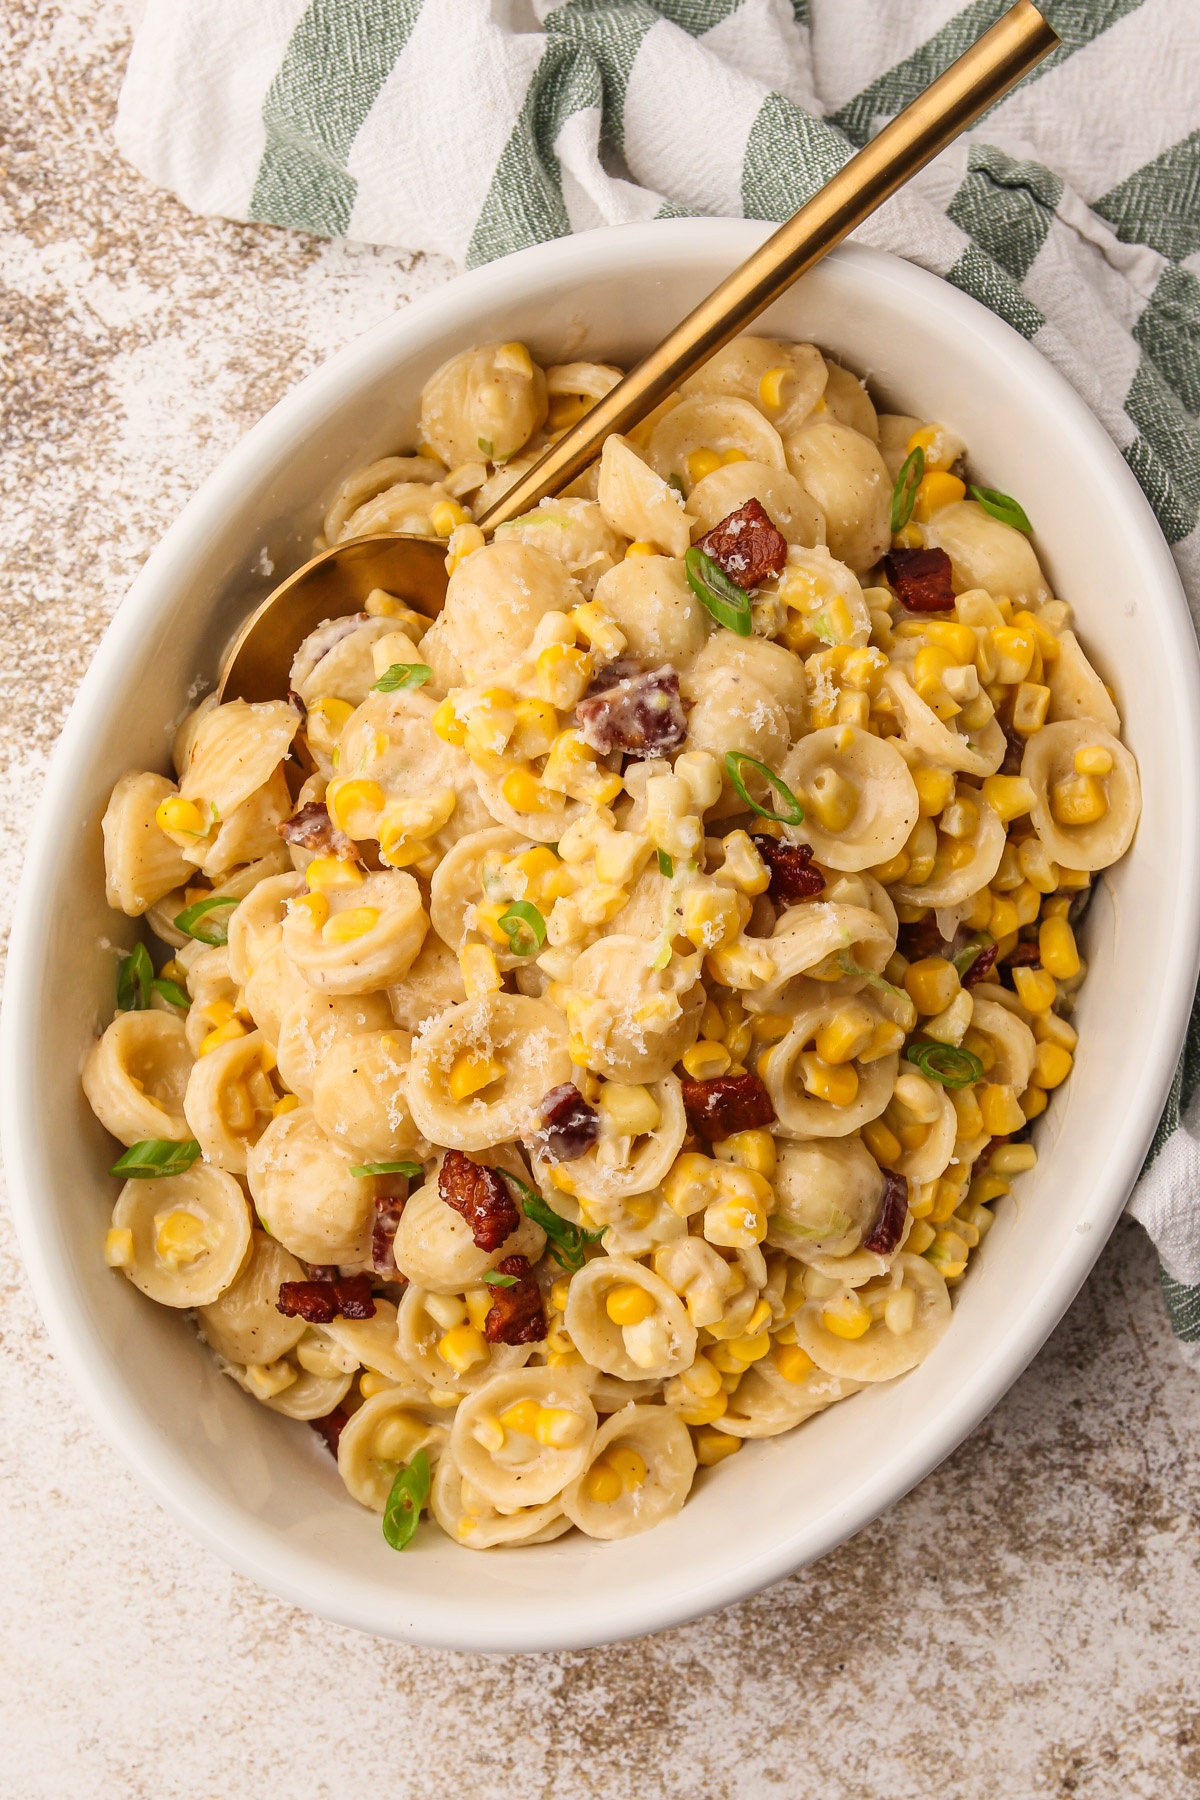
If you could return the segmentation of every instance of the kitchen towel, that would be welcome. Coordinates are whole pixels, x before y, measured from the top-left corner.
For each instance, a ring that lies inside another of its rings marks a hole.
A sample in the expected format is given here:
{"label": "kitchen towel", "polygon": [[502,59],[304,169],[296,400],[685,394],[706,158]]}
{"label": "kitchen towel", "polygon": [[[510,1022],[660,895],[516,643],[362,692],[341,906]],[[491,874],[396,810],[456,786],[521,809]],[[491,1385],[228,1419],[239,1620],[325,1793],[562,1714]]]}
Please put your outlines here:
{"label": "kitchen towel", "polygon": [[[544,239],[597,226],[702,213],[782,220],[1007,9],[999,0],[598,0],[176,0],[149,0],[142,8],[116,126],[118,143],[137,168],[197,211],[444,254],[470,267]],[[1196,0],[1045,0],[1062,47],[855,234],[946,277],[1004,318],[1063,372],[1105,425],[1147,494],[1176,557],[1195,619],[1200,620],[1200,16]],[[1159,1247],[1167,1307],[1183,1354],[1200,1369],[1200,1011],[1196,1011],[1169,1101],[1130,1207]]]}

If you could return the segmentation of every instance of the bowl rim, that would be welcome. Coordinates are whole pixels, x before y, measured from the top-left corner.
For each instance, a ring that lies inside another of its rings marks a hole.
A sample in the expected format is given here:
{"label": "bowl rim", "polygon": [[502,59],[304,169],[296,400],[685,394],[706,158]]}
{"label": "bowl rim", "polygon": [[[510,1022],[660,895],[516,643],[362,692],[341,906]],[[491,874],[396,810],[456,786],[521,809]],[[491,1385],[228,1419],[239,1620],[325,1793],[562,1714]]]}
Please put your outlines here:
{"label": "bowl rim", "polygon": [[[1138,1079],[1143,1101],[1115,1122],[1106,1182],[1092,1205],[1094,1226],[1047,1276],[1007,1343],[1008,1354],[957,1392],[953,1405],[918,1428],[901,1454],[869,1470],[831,1527],[802,1527],[691,1578],[668,1597],[654,1591],[626,1597],[593,1623],[541,1612],[532,1600],[501,1627],[482,1629],[459,1602],[442,1606],[419,1595],[392,1597],[388,1615],[367,1605],[361,1584],[322,1584],[302,1551],[234,1502],[213,1494],[153,1429],[125,1382],[90,1351],[93,1338],[67,1306],[58,1248],[35,1197],[53,1189],[29,1125],[39,1102],[31,1062],[20,1053],[31,1034],[47,940],[55,820],[69,811],[72,786],[122,658],[185,579],[190,560],[203,554],[210,523],[269,464],[389,348],[393,361],[435,321],[439,334],[456,315],[474,329],[485,294],[493,306],[515,297],[530,303],[529,285],[575,285],[616,268],[658,276],[719,254],[733,266],[775,228],[755,221],[704,217],[606,228],[538,245],[452,279],[350,342],[297,384],[225,455],[161,538],[120,604],[82,681],[50,761],[40,815],[29,841],[15,908],[0,1033],[0,1130],[18,1239],[39,1310],[77,1396],[105,1436],[168,1513],[232,1567],[290,1602],[338,1623],[427,1647],[522,1652],[581,1648],[665,1629],[745,1597],[845,1541],[921,1480],[972,1431],[1036,1354],[1082,1285],[1121,1211],[1142,1163],[1173,1077],[1191,1009],[1193,983],[1178,983],[1160,1017],[1150,1056]],[[849,242],[831,253],[835,263],[856,265],[876,285],[926,296],[967,333],[1040,384],[1068,432],[1085,437],[1145,562],[1145,593],[1172,648],[1183,701],[1179,716],[1186,738],[1178,813],[1180,865],[1176,942],[1194,978],[1200,957],[1200,654],[1178,571],[1152,511],[1125,460],[1081,397],[1029,342],[973,298],[913,262]]]}

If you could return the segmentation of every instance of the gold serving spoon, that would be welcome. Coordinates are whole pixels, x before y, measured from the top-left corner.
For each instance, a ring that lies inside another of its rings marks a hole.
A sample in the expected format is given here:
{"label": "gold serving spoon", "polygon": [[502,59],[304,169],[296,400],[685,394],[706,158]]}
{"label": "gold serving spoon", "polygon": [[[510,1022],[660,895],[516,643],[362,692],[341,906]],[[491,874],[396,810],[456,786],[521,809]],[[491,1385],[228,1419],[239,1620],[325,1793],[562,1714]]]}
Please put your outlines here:
{"label": "gold serving spoon", "polygon": [[[626,433],[983,113],[1059,43],[1059,37],[1030,0],[1021,0],[855,156],[572,427],[476,522],[486,534],[569,485],[593,460],[610,432]],[[322,551],[277,587],[245,622],[226,659],[218,692],[222,699],[266,700],[287,693],[293,656],[307,635],[325,620],[359,610],[370,591],[381,588],[432,620],[443,607],[447,582],[445,540],[406,535],[378,535],[349,540]]]}

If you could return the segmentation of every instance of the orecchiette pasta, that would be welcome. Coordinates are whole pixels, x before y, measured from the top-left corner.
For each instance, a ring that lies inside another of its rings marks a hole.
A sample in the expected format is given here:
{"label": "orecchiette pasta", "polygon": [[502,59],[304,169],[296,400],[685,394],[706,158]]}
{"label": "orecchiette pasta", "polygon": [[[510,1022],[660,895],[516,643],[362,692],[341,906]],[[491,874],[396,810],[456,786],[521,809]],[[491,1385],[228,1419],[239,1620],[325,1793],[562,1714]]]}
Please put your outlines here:
{"label": "orecchiette pasta", "polygon": [[1087,968],[1075,933],[1093,877],[1130,846],[1141,795],[1115,703],[1048,582],[1017,502],[966,498],[976,475],[952,423],[877,411],[864,383],[811,346],[747,334],[728,344],[569,486],[487,537],[475,520],[621,377],[607,364],[540,364],[519,342],[464,348],[425,384],[417,447],[343,475],[316,547],[406,531],[446,539],[448,590],[436,620],[377,588],[310,630],[274,699],[203,699],[175,724],[170,775],[136,769],[117,782],[103,820],[106,894],[148,934],[117,969],[118,1010],[85,1059],[82,1087],[101,1123],[126,1149],[104,1257],[153,1301],[194,1312],[201,1336],[240,1391],[282,1416],[317,1426],[354,1501],[380,1514],[392,1545],[402,1504],[425,1493],[434,1522],[466,1549],[546,1543],[573,1529],[609,1541],[669,1523],[705,1468],[933,1355],[996,1204],[1038,1156],[1027,1132],[1073,1067],[1075,994]]}

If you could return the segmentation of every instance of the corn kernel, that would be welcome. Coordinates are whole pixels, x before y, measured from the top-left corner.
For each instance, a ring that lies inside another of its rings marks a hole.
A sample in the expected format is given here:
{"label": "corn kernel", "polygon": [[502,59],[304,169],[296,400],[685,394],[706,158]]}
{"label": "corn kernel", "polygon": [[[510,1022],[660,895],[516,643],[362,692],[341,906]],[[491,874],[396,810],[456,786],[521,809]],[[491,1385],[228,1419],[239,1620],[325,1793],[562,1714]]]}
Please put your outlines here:
{"label": "corn kernel", "polygon": [[1020,1129],[1026,1122],[1012,1087],[1004,1084],[985,1084],[979,1094],[979,1103],[984,1129],[990,1136],[1006,1136]]}
{"label": "corn kernel", "polygon": [[989,1160],[989,1167],[994,1174],[1008,1176],[1029,1171],[1036,1166],[1038,1159],[1036,1149],[1031,1143],[1004,1144],[994,1149]]}
{"label": "corn kernel", "polygon": [[1030,810],[1037,799],[1030,783],[1022,777],[1016,776],[990,775],[982,783],[982,796],[1005,824]]}
{"label": "corn kernel", "polygon": [[768,1221],[763,1203],[755,1197],[724,1197],[704,1207],[703,1236],[711,1244],[733,1249],[748,1249],[762,1242],[766,1235]]}
{"label": "corn kernel", "polygon": [[201,1041],[198,1054],[203,1057],[226,1043],[245,1035],[246,1027],[237,1017],[231,1017],[207,1034]]}
{"label": "corn kernel", "polygon": [[434,733],[444,741],[460,746],[465,745],[467,729],[466,722],[458,717],[453,698],[447,698],[440,703],[435,712],[432,722]]}
{"label": "corn kernel", "polygon": [[852,1061],[869,1045],[875,1028],[875,1016],[865,1007],[857,1003],[850,1003],[843,1007],[830,1019],[821,1025],[816,1034],[815,1047],[817,1055],[827,1064],[842,1064]]}
{"label": "corn kernel", "polygon": [[1018,845],[1017,858],[1021,874],[1042,896],[1054,892],[1058,882],[1058,867],[1049,856],[1037,836],[1025,839]]}
{"label": "corn kernel", "polygon": [[944,471],[932,470],[924,475],[918,487],[913,509],[914,515],[920,522],[926,522],[939,510],[964,498],[966,491],[965,484],[958,478]]}
{"label": "corn kernel", "polygon": [[925,460],[924,465],[926,469],[938,471],[948,470],[952,465],[956,454],[953,444],[948,438],[945,427],[935,422],[920,426],[911,436],[906,445],[906,455],[920,447]]}
{"label": "corn kernel", "polygon": [[704,1427],[694,1432],[694,1445],[698,1464],[703,1467],[711,1467],[740,1451],[744,1445],[742,1439],[713,1427]]}
{"label": "corn kernel", "polygon": [[624,1490],[619,1474],[601,1456],[593,1463],[584,1480],[584,1490],[588,1498],[598,1504],[610,1505],[620,1499]]}
{"label": "corn kernel", "polygon": [[755,1334],[744,1333],[735,1338],[726,1340],[721,1347],[736,1361],[746,1367],[768,1355],[771,1348],[770,1336],[764,1329]]}
{"label": "corn kernel", "polygon": [[926,1253],[926,1259],[947,1279],[952,1279],[962,1274],[966,1266],[968,1247],[962,1237],[956,1232],[946,1230],[937,1233],[934,1242]]}
{"label": "corn kernel", "polygon": [[567,1408],[538,1407],[534,1435],[537,1442],[548,1448],[567,1449],[578,1442],[584,1431],[584,1423],[577,1413]]}
{"label": "corn kernel", "polygon": [[591,646],[610,658],[621,654],[627,647],[627,639],[615,622],[594,602],[586,602],[570,611],[570,618],[580,636]]}
{"label": "corn kernel", "polygon": [[539,652],[535,667],[535,684],[539,698],[560,711],[570,711],[583,695],[594,672],[593,659],[579,648],[553,642]]}
{"label": "corn kernel", "polygon": [[1018,931],[1020,922],[1016,904],[1004,894],[994,894],[987,928],[998,944]]}
{"label": "corn kernel", "polygon": [[836,1336],[843,1339],[853,1341],[865,1335],[871,1324],[871,1313],[853,1290],[844,1293],[836,1305],[824,1309],[820,1316],[822,1326]]}
{"label": "corn kernel", "polygon": [[1050,806],[1053,817],[1060,825],[1068,827],[1094,824],[1104,817],[1108,810],[1107,795],[1099,778],[1091,774],[1081,774],[1053,783],[1050,794]]}
{"label": "corn kernel", "polygon": [[160,802],[155,813],[155,822],[163,832],[174,832],[189,836],[202,837],[207,834],[209,823],[198,807],[189,801],[177,796],[170,796]]}
{"label": "corn kernel", "polygon": [[1032,1013],[1041,1013],[1050,1010],[1057,997],[1057,986],[1053,977],[1044,969],[1017,967],[1012,971],[1017,994],[1023,1005]]}
{"label": "corn kernel", "polygon": [[322,938],[329,943],[342,943],[364,936],[374,929],[380,917],[378,910],[372,907],[355,907],[332,915],[322,928]]}
{"label": "corn kernel", "polygon": [[511,1431],[533,1438],[536,1432],[539,1412],[542,1410],[534,1399],[530,1397],[512,1403],[499,1416],[499,1422],[505,1431]]}
{"label": "corn kernel", "polygon": [[623,1135],[635,1137],[653,1132],[661,1122],[661,1109],[653,1096],[644,1085],[606,1082],[600,1091],[597,1103],[600,1113],[613,1130]]}
{"label": "corn kernel", "polygon": [[514,709],[516,728],[510,743],[511,752],[518,757],[531,760],[548,753],[559,728],[558,712],[551,703],[539,698],[525,698],[517,701]]}
{"label": "corn kernel", "polygon": [[1010,626],[992,627],[990,637],[996,660],[996,682],[1006,686],[1018,685],[1028,677],[1034,660],[1036,641],[1030,632]]}
{"label": "corn kernel", "polygon": [[904,1248],[909,1254],[922,1255],[933,1242],[936,1235],[934,1228],[926,1220],[916,1220],[912,1226],[905,1242]]}
{"label": "corn kernel", "polygon": [[1034,1071],[1036,1085],[1045,1090],[1050,1090],[1061,1084],[1071,1072],[1073,1061],[1071,1053],[1061,1046],[1048,1040],[1038,1043],[1035,1054]]}
{"label": "corn kernel", "polygon": [[108,1266],[114,1268],[126,1268],[131,1266],[134,1260],[134,1243],[132,1230],[125,1228],[112,1228],[105,1235],[105,1260]]}
{"label": "corn kernel", "polygon": [[316,893],[347,891],[361,884],[365,878],[362,871],[354,862],[331,856],[317,856],[308,864],[305,873],[309,891]]}
{"label": "corn kernel", "polygon": [[467,1000],[472,1000],[500,990],[502,986],[502,978],[493,952],[486,945],[468,944],[459,953],[459,961]]}
{"label": "corn kernel", "polygon": [[728,1071],[732,1060],[728,1051],[723,1044],[700,1040],[689,1049],[681,1059],[683,1068],[692,1079],[707,1080],[723,1075]]}
{"label": "corn kernel", "polygon": [[331,783],[326,793],[326,805],[332,821],[337,828],[353,837],[366,837],[374,834],[372,826],[385,804],[385,795],[377,782],[367,779],[351,779]]}
{"label": "corn kernel", "polygon": [[1048,1096],[1045,1091],[1035,1085],[1031,1085],[1023,1093],[1020,1100],[1020,1104],[1028,1122],[1041,1115],[1048,1107]]}
{"label": "corn kernel", "polygon": [[569,1293],[570,1277],[561,1277],[553,1283],[550,1292],[551,1304],[555,1310],[561,1313],[565,1312]]}
{"label": "corn kernel", "polygon": [[767,951],[755,943],[743,939],[735,942],[722,944],[708,954],[705,960],[705,971],[718,985],[748,991],[761,987],[775,976],[776,965]]}
{"label": "corn kernel", "polygon": [[728,1409],[728,1396],[721,1384],[719,1375],[712,1364],[707,1364],[717,1385],[714,1392],[689,1396],[678,1405],[678,1413],[682,1422],[693,1427],[709,1425],[723,1416]]}
{"label": "corn kernel", "polygon": [[1075,752],[1073,760],[1075,771],[1079,774],[1101,777],[1111,774],[1114,766],[1111,752],[1100,746],[1083,746]]}
{"label": "corn kernel", "polygon": [[724,858],[720,874],[731,881],[746,895],[757,895],[766,891],[770,880],[769,870],[747,833],[740,829],[726,835],[722,842]]}
{"label": "corn kernel", "polygon": [[688,473],[691,484],[695,485],[721,466],[722,460],[720,454],[710,447],[701,447],[688,455],[687,460]]}
{"label": "corn kernel", "polygon": [[643,1288],[634,1284],[627,1284],[611,1289],[604,1302],[607,1315],[612,1322],[621,1326],[636,1324],[653,1315],[656,1309],[653,1297]]}
{"label": "corn kernel", "polygon": [[852,822],[858,809],[860,797],[857,787],[833,768],[825,768],[809,783],[807,791],[809,810],[814,819],[824,830],[835,833],[846,830]]}
{"label": "corn kernel", "polygon": [[653,543],[643,540],[636,540],[626,545],[625,558],[658,554],[657,548]]}
{"label": "corn kernel", "polygon": [[160,1260],[177,1269],[181,1266],[195,1261],[210,1248],[209,1232],[205,1221],[179,1209],[155,1218],[154,1222],[156,1230],[155,1251]]}
{"label": "corn kernel", "polygon": [[861,1134],[864,1142],[874,1158],[882,1167],[892,1167],[903,1156],[903,1147],[898,1139],[880,1118],[864,1123]]}
{"label": "corn kernel", "polygon": [[457,1103],[461,1102],[480,1092],[505,1075],[506,1067],[502,1062],[477,1052],[467,1052],[458,1058],[452,1068],[447,1085],[450,1098]]}
{"label": "corn kernel", "polygon": [[1043,968],[1050,974],[1060,980],[1069,980],[1080,972],[1080,959],[1072,927],[1064,915],[1043,918],[1039,930],[1039,950]]}
{"label": "corn kernel", "polygon": [[308,708],[304,731],[310,742],[317,749],[329,754],[334,749],[349,719],[355,709],[349,702],[333,697],[321,697],[314,700]]}
{"label": "corn kernel", "polygon": [[882,1019],[875,1025],[869,1042],[858,1054],[856,1060],[861,1064],[867,1064],[899,1051],[904,1043],[905,1027],[901,1023]]}
{"label": "corn kernel", "polygon": [[783,383],[795,372],[784,365],[766,370],[759,383],[759,397],[765,407],[772,411],[779,411],[783,404]]}
{"label": "corn kernel", "polygon": [[859,1085],[858,1076],[851,1064],[835,1065],[827,1063],[816,1053],[805,1051],[797,1058],[804,1089],[813,1096],[837,1107],[850,1106],[857,1097]]}
{"label": "corn kernel", "polygon": [[905,972],[903,986],[920,1014],[932,1015],[940,1013],[951,1004],[960,988],[959,977],[953,963],[941,957],[931,956],[911,963]]}

